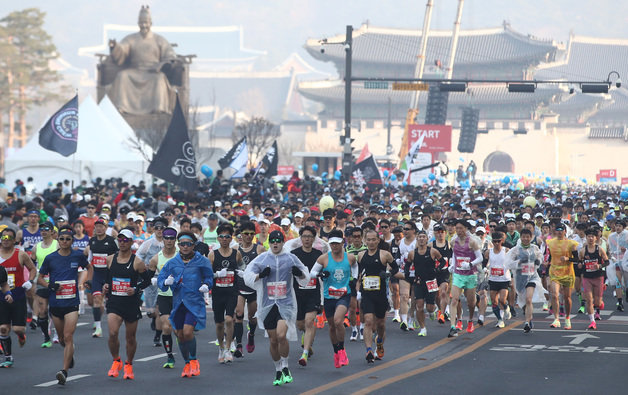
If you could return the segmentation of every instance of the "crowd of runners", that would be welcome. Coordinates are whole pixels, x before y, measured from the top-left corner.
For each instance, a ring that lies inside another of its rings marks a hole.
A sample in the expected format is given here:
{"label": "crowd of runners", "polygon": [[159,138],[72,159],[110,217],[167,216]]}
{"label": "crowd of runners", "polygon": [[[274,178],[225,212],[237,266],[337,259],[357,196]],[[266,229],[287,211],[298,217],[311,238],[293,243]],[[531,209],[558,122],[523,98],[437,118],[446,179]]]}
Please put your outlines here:
{"label": "crowd of runners", "polygon": [[[12,332],[21,348],[31,327],[30,341],[41,330],[42,349],[58,344],[65,349],[56,380],[63,385],[74,364],[74,334],[80,314],[91,314],[93,338],[106,337],[112,362],[107,376],[134,380],[133,361],[137,346],[136,333],[140,318],[146,316],[154,333],[153,344],[166,350],[165,370],[181,365],[183,378],[201,375],[195,333],[207,327],[207,310],[213,318],[218,345],[217,362],[224,365],[255,351],[255,337],[266,331],[275,368],[273,386],[292,382],[291,365],[307,366],[313,354],[316,331],[327,325],[333,354],[318,347],[317,354],[331,358],[335,369],[350,364],[344,340],[363,342],[365,349],[359,360],[367,366],[385,358],[386,319],[398,323],[400,330],[428,336],[426,319],[450,326],[449,338],[489,323],[503,329],[511,318],[521,314],[525,334],[534,330],[533,303],[555,317],[550,327],[571,330],[571,316],[581,314],[589,318],[588,330],[595,330],[603,308],[624,311],[623,298],[628,278],[627,192],[609,185],[533,184],[517,189],[501,183],[478,183],[466,188],[451,186],[360,186],[335,180],[327,182],[295,175],[286,183],[250,179],[235,183],[218,177],[196,193],[170,192],[166,185],[130,186],[117,178],[73,188],[64,182],[40,192],[21,184],[8,195],[0,211],[0,347],[4,356],[0,368],[11,368],[14,363]],[[299,341],[303,351],[298,361],[288,361],[290,341]],[[616,306],[603,306],[604,291],[616,298]],[[485,320],[489,307],[497,320]],[[124,339],[125,356],[120,354],[120,338]],[[107,333],[103,333],[101,320],[107,320]]]}

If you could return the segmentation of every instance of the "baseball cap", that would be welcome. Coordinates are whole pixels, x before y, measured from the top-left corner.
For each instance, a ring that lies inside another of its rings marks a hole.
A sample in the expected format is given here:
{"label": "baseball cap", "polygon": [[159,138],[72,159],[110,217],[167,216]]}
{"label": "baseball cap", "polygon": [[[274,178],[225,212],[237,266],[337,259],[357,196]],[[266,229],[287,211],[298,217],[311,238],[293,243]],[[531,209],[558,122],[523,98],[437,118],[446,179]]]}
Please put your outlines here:
{"label": "baseball cap", "polygon": [[207,217],[211,220],[217,220],[218,218],[217,214],[213,213],[212,213]]}
{"label": "baseball cap", "polygon": [[106,221],[102,218],[98,218],[94,223],[95,225],[100,224],[106,226],[107,226],[107,225]]}
{"label": "baseball cap", "polygon": [[565,229],[565,225],[561,223],[559,224],[557,224],[555,228],[556,231],[564,231]]}
{"label": "baseball cap", "polygon": [[277,230],[274,231],[272,231],[269,235],[268,241],[269,239],[269,241],[278,239],[282,241],[284,241],[284,237],[283,233]]}
{"label": "baseball cap", "polygon": [[270,221],[265,218],[262,219],[258,222],[263,223],[264,223],[268,225],[270,225]]}
{"label": "baseball cap", "polygon": [[124,229],[119,232],[119,236],[123,236],[127,238],[128,239],[133,239],[134,236],[132,232],[128,229]]}
{"label": "baseball cap", "polygon": [[486,229],[483,227],[477,227],[475,231],[477,233],[481,233],[479,232],[486,234]]}
{"label": "baseball cap", "polygon": [[291,223],[289,219],[287,218],[283,218],[281,221],[280,225],[283,226],[289,226]]}
{"label": "baseball cap", "polygon": [[294,218],[303,218],[304,216],[305,215],[301,212],[297,212],[294,216],[296,217]]}

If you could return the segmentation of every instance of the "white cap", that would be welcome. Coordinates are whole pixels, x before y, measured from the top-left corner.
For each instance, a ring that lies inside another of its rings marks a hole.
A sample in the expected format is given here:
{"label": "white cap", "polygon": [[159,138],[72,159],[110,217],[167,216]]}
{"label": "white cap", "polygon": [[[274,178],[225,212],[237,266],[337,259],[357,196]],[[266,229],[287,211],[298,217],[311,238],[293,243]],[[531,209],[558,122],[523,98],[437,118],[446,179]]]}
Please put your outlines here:
{"label": "white cap", "polygon": [[264,218],[262,219],[258,222],[263,223],[270,225],[270,221],[268,219]]}
{"label": "white cap", "polygon": [[218,201],[214,201],[214,206],[217,207],[222,207],[222,202]]}
{"label": "white cap", "polygon": [[485,234],[486,234],[486,230],[485,228],[480,226],[481,227],[477,227],[475,231],[476,233],[481,232]]}
{"label": "white cap", "polygon": [[305,215],[301,212],[298,212],[294,214],[295,218],[303,218],[304,216]]}
{"label": "white cap", "polygon": [[109,221],[110,218],[109,215],[105,214],[100,214],[99,217],[100,218],[104,219],[105,221]]}
{"label": "white cap", "polygon": [[174,199],[172,198],[168,198],[167,203],[170,205],[176,205],[176,203]]}
{"label": "white cap", "polygon": [[242,205],[250,205],[250,201],[248,200],[244,200],[243,202],[242,200]]}
{"label": "white cap", "polygon": [[433,200],[431,198],[427,198],[425,202],[431,204],[433,204]]}
{"label": "white cap", "polygon": [[280,225],[283,226],[289,226],[291,223],[290,219],[286,218],[283,218],[281,221]]}
{"label": "white cap", "polygon": [[531,218],[529,213],[524,213],[522,216],[523,219],[526,220],[530,220]]}
{"label": "white cap", "polygon": [[134,212],[131,212],[127,214],[127,219],[131,222],[135,222],[136,218],[136,216]]}
{"label": "white cap", "polygon": [[536,213],[535,216],[535,218],[540,218],[538,217],[543,218],[544,218],[544,215],[543,214],[539,212],[540,213]]}
{"label": "white cap", "polygon": [[328,243],[342,243],[345,241],[341,238],[337,237],[333,237],[328,240]]}
{"label": "white cap", "polygon": [[127,238],[132,239],[133,239],[134,236],[130,229],[124,229],[119,232],[119,235],[121,235]]}

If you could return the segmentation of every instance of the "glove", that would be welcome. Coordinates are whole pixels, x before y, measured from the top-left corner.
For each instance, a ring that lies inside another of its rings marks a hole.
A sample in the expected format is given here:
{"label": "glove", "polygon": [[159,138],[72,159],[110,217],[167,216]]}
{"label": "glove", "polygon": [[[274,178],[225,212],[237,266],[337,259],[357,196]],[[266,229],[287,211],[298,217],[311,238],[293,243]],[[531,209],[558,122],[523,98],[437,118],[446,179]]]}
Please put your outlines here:
{"label": "glove", "polygon": [[318,277],[323,278],[323,279],[326,278],[330,277],[331,273],[327,271],[321,271],[318,275]]}
{"label": "glove", "polygon": [[174,277],[171,275],[169,275],[164,282],[164,285],[169,286],[173,284],[174,282]]}
{"label": "glove", "polygon": [[153,285],[153,286],[157,285],[157,279],[158,278],[155,277],[151,278],[151,285]]}
{"label": "glove", "polygon": [[450,273],[454,273],[454,265],[450,265],[448,268],[448,270]]}
{"label": "glove", "polygon": [[209,292],[209,288],[207,284],[202,284],[200,288],[199,287],[199,291],[203,293],[207,293]]}
{"label": "glove", "polygon": [[262,270],[259,274],[258,277],[261,278],[259,279],[264,278],[270,275],[271,270],[269,266],[268,266]]}
{"label": "glove", "polygon": [[296,266],[293,266],[292,269],[292,274],[297,277],[299,277],[303,276],[303,272]]}
{"label": "glove", "polygon": [[227,275],[227,268],[224,268],[222,269],[216,273],[216,277],[220,277],[220,278],[228,276]]}
{"label": "glove", "polygon": [[388,279],[391,275],[391,273],[385,270],[382,270],[379,274],[380,277],[384,279]]}
{"label": "glove", "polygon": [[27,281],[22,284],[22,288],[23,288],[27,291],[31,289],[32,287],[32,283],[29,281]]}
{"label": "glove", "polygon": [[358,290],[356,294],[356,298],[359,302],[361,299],[361,292],[359,291]]}
{"label": "glove", "polygon": [[244,271],[242,270],[238,270],[240,269],[236,270],[237,277],[238,276],[242,278],[243,278],[244,274]]}
{"label": "glove", "polygon": [[50,291],[55,292],[60,288],[60,284],[56,283],[49,283],[48,287]]}

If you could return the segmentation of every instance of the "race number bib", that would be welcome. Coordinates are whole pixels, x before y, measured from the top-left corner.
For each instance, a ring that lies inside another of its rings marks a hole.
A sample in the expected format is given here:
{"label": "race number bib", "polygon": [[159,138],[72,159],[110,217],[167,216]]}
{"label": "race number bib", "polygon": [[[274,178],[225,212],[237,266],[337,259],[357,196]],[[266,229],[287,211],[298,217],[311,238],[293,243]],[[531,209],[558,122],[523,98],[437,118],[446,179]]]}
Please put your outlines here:
{"label": "race number bib", "polygon": [[287,294],[287,285],[286,281],[280,281],[276,282],[267,282],[267,294],[269,299],[273,300],[282,299],[286,298]]}
{"label": "race number bib", "polygon": [[496,276],[494,277],[503,276],[504,274],[504,269],[502,268],[493,268],[492,266],[491,271],[491,276]]}
{"label": "race number bib", "polygon": [[346,295],[347,293],[347,288],[345,287],[339,288],[335,288],[331,286],[328,289],[328,294],[330,298],[338,299]]}
{"label": "race number bib", "polygon": [[470,270],[470,258],[466,257],[456,257],[456,268],[460,269],[461,270]]}
{"label": "race number bib", "polygon": [[534,265],[530,263],[528,263],[522,265],[521,270],[522,275],[527,275],[529,276],[534,274]]}
{"label": "race number bib", "polygon": [[409,277],[415,277],[415,269],[414,264],[412,264],[409,269]]}
{"label": "race number bib", "polygon": [[299,285],[299,288],[302,289],[316,289],[317,283],[317,279],[315,278],[311,278],[308,283],[304,286]]}
{"label": "race number bib", "polygon": [[598,261],[596,260],[584,260],[584,263],[586,272],[594,272],[598,270],[597,267]]}
{"label": "race number bib", "polygon": [[378,291],[380,290],[380,286],[381,280],[379,276],[365,276],[363,279],[363,286],[364,290],[369,291]]}
{"label": "race number bib", "polygon": [[8,280],[7,280],[9,287],[11,290],[15,288],[15,274],[11,273],[12,274],[8,274]]}
{"label": "race number bib", "polygon": [[77,289],[75,280],[66,280],[62,281],[55,281],[60,286],[56,292],[56,299],[71,299],[76,297]]}
{"label": "race number bib", "polygon": [[131,286],[131,282],[130,278],[119,278],[113,277],[112,282],[111,294],[115,296],[127,296],[127,292],[126,294],[127,289]]}
{"label": "race number bib", "polygon": [[435,279],[427,281],[426,280],[426,285],[429,293],[438,291],[438,287],[437,280]]}
{"label": "race number bib", "polygon": [[235,277],[235,272],[233,271],[227,271],[227,275],[224,277],[220,277],[216,278],[216,286],[221,287],[229,287],[233,286]]}
{"label": "race number bib", "polygon": [[107,268],[107,263],[106,258],[107,260],[107,255],[105,254],[93,254],[92,260],[92,264],[94,268],[97,268],[102,269]]}

